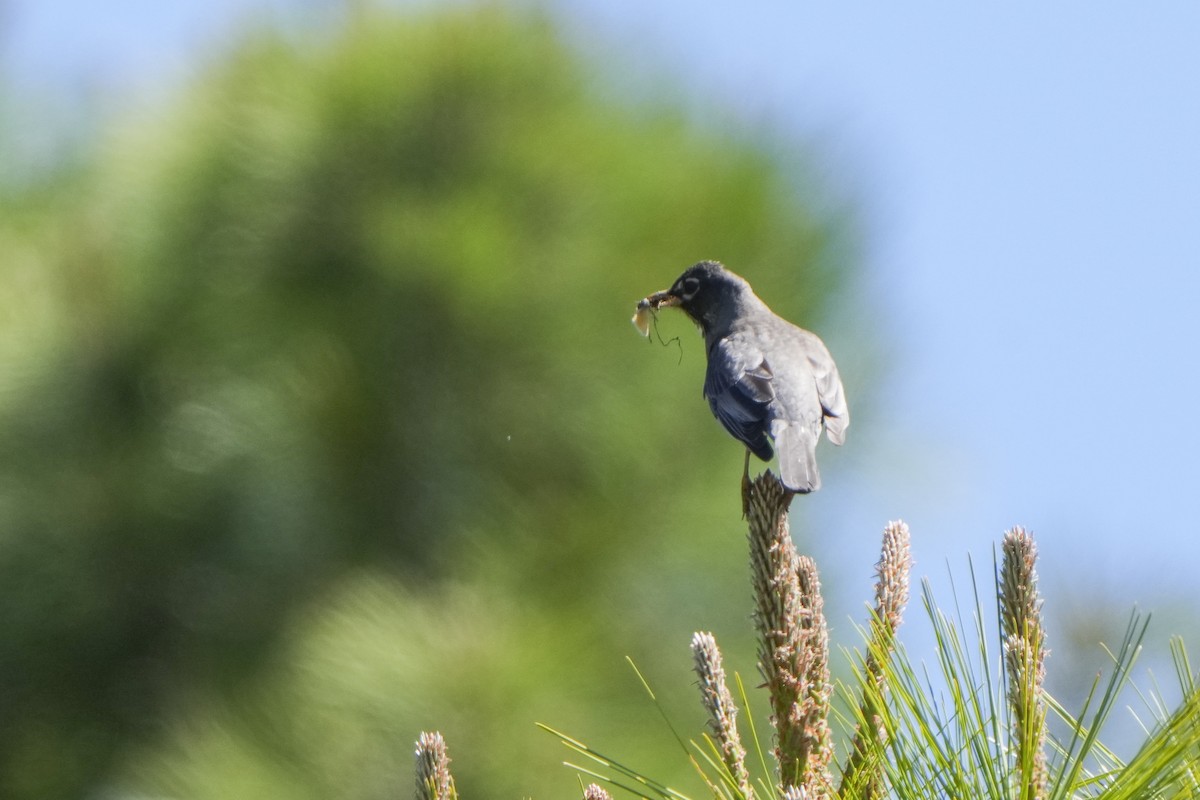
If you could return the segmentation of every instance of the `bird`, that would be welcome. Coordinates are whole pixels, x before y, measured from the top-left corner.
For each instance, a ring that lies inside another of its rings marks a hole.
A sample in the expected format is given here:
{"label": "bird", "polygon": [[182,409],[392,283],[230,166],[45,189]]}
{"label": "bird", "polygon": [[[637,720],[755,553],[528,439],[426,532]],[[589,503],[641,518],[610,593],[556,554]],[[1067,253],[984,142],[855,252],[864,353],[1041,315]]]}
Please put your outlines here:
{"label": "bird", "polygon": [[749,454],[768,462],[778,450],[781,483],[794,494],[806,494],[821,488],[815,448],[823,428],[830,443],[842,446],[849,423],[849,412],[839,372],[829,350],[818,336],[776,315],[754,292],[748,282],[717,261],[705,260],[689,266],[669,288],[645,297],[638,304],[633,322],[643,334],[649,336],[649,314],[662,308],[676,307],[697,324],[706,346],[707,364],[703,393],[714,416],[746,449],[742,482],[744,503],[749,485]]}

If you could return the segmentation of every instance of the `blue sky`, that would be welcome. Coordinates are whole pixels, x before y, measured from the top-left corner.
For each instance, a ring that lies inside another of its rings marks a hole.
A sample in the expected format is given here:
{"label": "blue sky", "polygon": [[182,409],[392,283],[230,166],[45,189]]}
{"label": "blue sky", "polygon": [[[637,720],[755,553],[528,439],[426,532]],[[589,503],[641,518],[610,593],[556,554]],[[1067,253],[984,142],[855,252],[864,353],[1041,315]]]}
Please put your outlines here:
{"label": "blue sky", "polygon": [[[813,514],[818,560],[868,580],[860,555],[889,519],[904,518],[913,528],[919,572],[941,574],[970,552],[985,563],[1004,528],[1021,523],[1035,530],[1045,574],[1082,577],[1120,608],[1153,604],[1163,591],[1190,589],[1200,553],[1200,489],[1197,355],[1200,320],[1200,4],[1179,2],[1112,8],[1078,1],[947,7],[932,4],[692,3],[643,0],[566,0],[554,6],[590,48],[628,74],[667,72],[705,102],[734,107],[747,126],[771,125],[817,143],[823,179],[861,203],[868,272],[862,288],[870,312],[855,321],[886,346],[887,364],[873,417],[852,429],[844,452],[825,451],[829,475]],[[248,0],[90,3],[61,0],[12,0],[0,6],[0,65],[31,99],[50,89],[98,88],[112,99],[162,89],[226,40],[249,10],[263,9],[309,15],[338,4]],[[857,372],[850,331],[820,330],[852,376]]]}
{"label": "blue sky", "polygon": [[[1193,526],[1200,513],[1195,454],[1200,452],[1195,345],[1200,339],[1200,125],[1195,81],[1200,75],[1200,6],[1178,3],[1111,11],[1095,3],[1012,3],[993,8],[898,4],[728,4],[589,2],[587,12],[600,26],[675,69],[695,88],[740,107],[749,120],[768,120],[818,141],[864,208],[869,276],[864,288],[878,314],[865,322],[888,348],[888,368],[871,428],[851,432],[871,439],[864,453],[834,455],[841,467],[867,480],[828,479],[818,529],[833,533],[826,558],[839,559],[840,542],[875,537],[885,519],[902,517],[911,524],[922,571],[939,572],[969,551],[986,561],[1003,528],[1022,523],[1036,531],[1046,572],[1074,573],[1082,564],[1113,592],[1117,607],[1153,602],[1157,586],[1190,587],[1200,548]],[[837,352],[838,331],[821,331]]]}

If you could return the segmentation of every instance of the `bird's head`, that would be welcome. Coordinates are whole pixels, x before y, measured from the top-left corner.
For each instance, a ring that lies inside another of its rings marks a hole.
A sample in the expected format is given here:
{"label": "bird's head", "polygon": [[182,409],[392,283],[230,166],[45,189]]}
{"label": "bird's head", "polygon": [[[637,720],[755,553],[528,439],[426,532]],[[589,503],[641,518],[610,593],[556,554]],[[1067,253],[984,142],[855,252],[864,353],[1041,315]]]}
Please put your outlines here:
{"label": "bird's head", "polygon": [[739,312],[746,298],[754,296],[748,283],[741,277],[725,269],[723,265],[715,261],[702,261],[686,269],[669,289],[652,294],[638,304],[639,310],[645,308],[656,309],[668,307],[678,307],[706,333],[722,328]]}

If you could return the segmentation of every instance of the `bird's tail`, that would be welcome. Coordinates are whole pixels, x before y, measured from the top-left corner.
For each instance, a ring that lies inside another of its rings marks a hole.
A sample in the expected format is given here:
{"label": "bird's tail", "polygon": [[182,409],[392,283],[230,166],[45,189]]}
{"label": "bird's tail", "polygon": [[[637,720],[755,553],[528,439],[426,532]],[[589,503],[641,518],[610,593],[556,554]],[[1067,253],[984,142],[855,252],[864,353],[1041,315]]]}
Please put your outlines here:
{"label": "bird's tail", "polygon": [[816,458],[817,433],[808,425],[796,422],[784,423],[776,422],[777,429],[773,436],[779,456],[781,479],[786,488],[797,493],[808,493],[820,489],[821,483]]}

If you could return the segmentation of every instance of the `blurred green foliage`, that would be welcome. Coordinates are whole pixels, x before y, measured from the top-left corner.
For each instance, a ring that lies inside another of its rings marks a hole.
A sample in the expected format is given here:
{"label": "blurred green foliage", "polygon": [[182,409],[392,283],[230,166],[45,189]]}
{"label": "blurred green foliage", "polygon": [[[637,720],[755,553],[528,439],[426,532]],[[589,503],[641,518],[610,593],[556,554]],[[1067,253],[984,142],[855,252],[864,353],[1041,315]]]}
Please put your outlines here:
{"label": "blurred green foliage", "polygon": [[321,35],[250,34],[167,107],[129,121],[82,165],[3,193],[0,242],[0,795],[10,798],[76,797],[103,789],[179,797],[407,797],[412,743],[422,728],[445,733],[464,797],[577,795],[559,747],[532,724],[541,720],[649,761],[673,746],[621,657],[629,653],[668,695],[690,691],[688,639],[695,628],[715,629],[728,648],[749,640],[738,490],[742,451],[711,419],[699,395],[704,358],[699,339],[681,317],[664,314],[658,328],[670,347],[648,346],[627,323],[635,301],[701,258],[717,257],[747,275],[781,313],[815,327],[828,296],[844,284],[842,223],[810,209],[790,167],[771,146],[649,102],[620,101],[599,65],[579,58],[547,19],[490,8],[395,16],[364,13]]}

